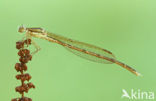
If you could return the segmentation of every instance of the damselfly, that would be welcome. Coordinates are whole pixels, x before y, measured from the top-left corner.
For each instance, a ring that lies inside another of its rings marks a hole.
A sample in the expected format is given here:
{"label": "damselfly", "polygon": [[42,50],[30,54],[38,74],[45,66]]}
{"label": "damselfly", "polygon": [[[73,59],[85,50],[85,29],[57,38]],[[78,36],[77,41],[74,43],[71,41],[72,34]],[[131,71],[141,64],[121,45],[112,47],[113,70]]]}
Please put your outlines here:
{"label": "damselfly", "polygon": [[[30,38],[35,37],[47,40],[50,42],[56,43],[61,45],[73,53],[81,57],[95,62],[104,63],[110,64],[113,63],[117,64],[126,69],[132,73],[138,76],[140,76],[140,73],[136,71],[136,70],[129,66],[117,60],[116,59],[114,55],[109,51],[105,49],[92,45],[82,42],[74,40],[52,33],[46,31],[41,28],[27,28],[23,26],[21,26],[18,31],[22,33],[25,32],[26,38]],[[36,50],[36,51],[31,54],[34,54],[40,50],[40,48],[33,40],[32,43],[35,46]]]}

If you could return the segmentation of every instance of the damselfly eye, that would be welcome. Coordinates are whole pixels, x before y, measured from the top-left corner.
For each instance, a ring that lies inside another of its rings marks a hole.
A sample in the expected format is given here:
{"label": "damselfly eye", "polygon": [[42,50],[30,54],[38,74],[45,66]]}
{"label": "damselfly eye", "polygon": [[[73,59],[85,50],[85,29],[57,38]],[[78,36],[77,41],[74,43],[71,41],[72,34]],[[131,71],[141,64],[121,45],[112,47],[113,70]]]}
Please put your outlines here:
{"label": "damselfly eye", "polygon": [[20,26],[18,30],[18,32],[22,33],[26,31],[25,30],[26,28],[24,26]]}

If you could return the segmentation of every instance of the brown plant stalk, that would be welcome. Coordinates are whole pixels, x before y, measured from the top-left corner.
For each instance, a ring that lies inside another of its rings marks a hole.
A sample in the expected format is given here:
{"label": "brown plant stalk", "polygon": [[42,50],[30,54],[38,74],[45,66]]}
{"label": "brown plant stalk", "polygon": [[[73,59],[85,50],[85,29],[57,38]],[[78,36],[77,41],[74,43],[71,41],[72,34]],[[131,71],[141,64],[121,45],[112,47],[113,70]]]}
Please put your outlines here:
{"label": "brown plant stalk", "polygon": [[[23,72],[27,71],[27,67],[26,62],[27,64],[30,60],[31,62],[32,56],[33,55],[31,55],[29,50],[26,48],[24,47],[29,47],[27,46],[31,45],[31,39],[27,39],[23,41],[20,41],[16,42],[16,48],[19,50],[18,55],[20,56],[19,61],[20,62],[15,64],[15,68],[17,72],[19,72],[21,73],[16,75],[16,79],[21,81],[21,85],[16,87],[15,90],[15,91],[20,93],[21,95],[21,97],[19,98],[15,98],[10,101],[32,101],[32,99],[24,96],[24,93],[28,93],[29,89],[34,88],[35,88],[34,84],[28,81],[32,78],[30,74],[26,73]],[[26,80],[29,83],[25,83]]]}

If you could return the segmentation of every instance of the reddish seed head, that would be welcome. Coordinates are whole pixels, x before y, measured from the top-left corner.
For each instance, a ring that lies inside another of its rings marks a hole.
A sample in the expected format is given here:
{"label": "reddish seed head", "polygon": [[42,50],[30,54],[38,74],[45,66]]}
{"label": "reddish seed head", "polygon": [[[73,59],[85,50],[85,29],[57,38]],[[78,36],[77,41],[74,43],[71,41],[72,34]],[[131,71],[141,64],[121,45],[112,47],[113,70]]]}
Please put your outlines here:
{"label": "reddish seed head", "polygon": [[21,71],[21,69],[20,65],[21,67],[20,63],[16,63],[15,66],[15,68],[17,72]]}
{"label": "reddish seed head", "polygon": [[32,99],[27,97],[23,97],[25,98],[21,98],[17,101],[32,101]]}
{"label": "reddish seed head", "polygon": [[30,82],[30,83],[27,84],[29,88],[35,88],[34,84]]}
{"label": "reddish seed head", "polygon": [[21,78],[21,82],[22,80],[23,82],[26,80],[25,76],[22,76]]}
{"label": "reddish seed head", "polygon": [[31,62],[32,58],[32,55],[28,55],[27,57]]}
{"label": "reddish seed head", "polygon": [[25,84],[23,85],[24,91],[24,92],[28,93],[29,88],[27,84]]}
{"label": "reddish seed head", "polygon": [[18,60],[22,63],[27,63],[29,60],[28,59],[24,57],[23,59],[22,57]]}
{"label": "reddish seed head", "polygon": [[19,41],[20,42],[16,42],[16,48],[19,49],[24,47],[24,43]]}
{"label": "reddish seed head", "polygon": [[25,44],[30,45],[31,43],[31,39],[26,39],[24,42]]}
{"label": "reddish seed head", "polygon": [[27,93],[28,93],[29,89],[29,88],[24,91]]}
{"label": "reddish seed head", "polygon": [[25,55],[26,56],[30,54],[30,51],[27,49],[23,49],[19,51],[18,53],[19,57],[20,55],[23,59]]}
{"label": "reddish seed head", "polygon": [[21,86],[19,86],[15,88],[16,92],[23,93],[25,89]]}
{"label": "reddish seed head", "polygon": [[16,77],[19,81],[21,78],[21,81],[25,81],[25,80],[29,81],[32,77],[27,73],[28,74],[25,74],[21,75],[23,74],[16,75]]}
{"label": "reddish seed head", "polygon": [[21,79],[21,74],[17,75],[16,74],[16,79],[19,79],[17,80]]}
{"label": "reddish seed head", "polygon": [[18,53],[19,56],[23,57],[25,55],[23,51],[21,49]]}
{"label": "reddish seed head", "polygon": [[16,67],[20,67],[21,66],[20,63],[16,63],[15,66]]}
{"label": "reddish seed head", "polygon": [[[24,92],[28,93],[26,92],[28,92],[30,88],[35,88],[35,86],[31,83],[25,84],[24,82],[25,80],[29,81],[32,77],[27,73],[28,74],[22,74],[24,73],[23,70],[26,71],[27,69],[26,63],[32,59],[32,55],[31,57],[30,52],[28,49],[25,49],[24,45],[27,45],[27,48],[31,43],[31,39],[27,39],[22,42],[21,41],[17,42],[16,43],[16,48],[19,49],[18,56],[19,54],[20,58],[19,61],[22,63],[17,63],[15,64],[15,68],[17,71],[18,73],[20,70],[21,74],[16,75],[16,79],[21,80],[22,84],[22,85],[15,88],[16,92],[18,92],[23,96],[20,98],[10,100],[13,101],[32,101],[32,99],[30,98],[24,97]],[[20,28],[19,32],[23,32],[23,30],[24,29]]]}
{"label": "reddish seed head", "polygon": [[27,49],[22,50],[24,51],[25,55],[29,55],[30,53],[31,52]]}
{"label": "reddish seed head", "polygon": [[26,64],[22,64],[21,66],[22,70],[26,71],[27,69],[27,68]]}
{"label": "reddish seed head", "polygon": [[28,82],[32,77],[27,73],[26,75],[25,73],[25,77]]}

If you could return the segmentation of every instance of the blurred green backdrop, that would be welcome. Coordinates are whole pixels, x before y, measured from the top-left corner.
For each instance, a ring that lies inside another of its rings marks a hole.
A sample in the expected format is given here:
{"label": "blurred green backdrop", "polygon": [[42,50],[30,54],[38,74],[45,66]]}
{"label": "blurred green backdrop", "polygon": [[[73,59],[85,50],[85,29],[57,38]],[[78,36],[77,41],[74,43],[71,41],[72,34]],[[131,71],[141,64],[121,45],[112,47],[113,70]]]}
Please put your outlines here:
{"label": "blurred green backdrop", "polygon": [[33,38],[40,46],[42,48],[40,52],[34,56],[32,61],[28,63],[29,70],[28,71],[33,78],[31,80],[36,86],[36,90],[30,90],[26,96],[31,97],[35,101],[47,101],[45,100],[54,101],[128,101],[128,99],[121,99],[122,89],[129,91],[132,89],[151,92],[156,92],[156,82],[155,78],[156,74],[156,27],[156,0],[0,0],[0,47],[1,45],[0,54],[0,81],[0,97],[1,101],[10,101],[12,98],[19,97],[19,93],[15,93],[14,88],[21,83],[15,79],[15,75],[18,74],[14,69],[14,65],[18,60],[17,51],[15,47],[15,42],[21,39],[24,35],[17,32],[18,27],[22,24],[28,27],[41,27],[51,32],[81,41],[96,45],[112,51],[116,55],[117,59],[133,67],[144,75],[141,77],[137,77],[119,66],[114,64],[111,65],[105,64],[94,63],[76,56],[69,52],[59,45],[51,43],[47,41]]}

